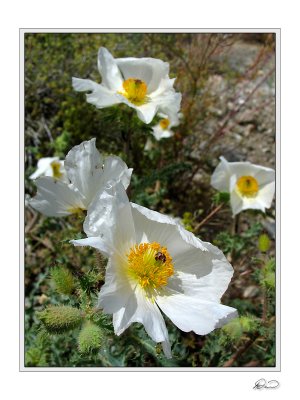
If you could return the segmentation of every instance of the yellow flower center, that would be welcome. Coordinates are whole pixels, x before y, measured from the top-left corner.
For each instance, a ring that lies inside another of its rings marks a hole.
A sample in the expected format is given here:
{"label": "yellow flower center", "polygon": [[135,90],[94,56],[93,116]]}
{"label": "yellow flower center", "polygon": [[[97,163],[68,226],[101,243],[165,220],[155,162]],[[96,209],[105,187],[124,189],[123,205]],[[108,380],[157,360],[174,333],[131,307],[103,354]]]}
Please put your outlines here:
{"label": "yellow flower center", "polygon": [[238,179],[238,180],[236,184],[237,189],[242,196],[245,197],[254,197],[257,195],[259,188],[258,182],[257,181],[254,177],[250,176],[243,176]]}
{"label": "yellow flower center", "polygon": [[67,211],[73,214],[77,214],[79,216],[84,215],[84,211],[86,211],[86,209],[79,207],[72,207],[68,209],[67,210]]}
{"label": "yellow flower center", "polygon": [[51,164],[52,171],[53,175],[54,178],[59,179],[61,178],[63,174],[62,173],[60,169],[61,168],[61,164],[57,161],[53,161]]}
{"label": "yellow flower center", "polygon": [[156,242],[150,243],[142,243],[138,245],[137,244],[131,247],[129,254],[127,254],[128,260],[128,275],[137,282],[143,289],[148,290],[158,289],[163,286],[167,285],[168,278],[174,274],[174,268],[172,263],[172,259],[167,250],[167,249]]}
{"label": "yellow flower center", "polygon": [[145,82],[141,80],[132,78],[129,78],[123,82],[123,86],[124,92],[120,93],[127,98],[130,102],[138,106],[139,106],[145,103],[146,101],[147,86]]}
{"label": "yellow flower center", "polygon": [[162,119],[159,123],[160,127],[164,130],[165,130],[169,127],[170,123],[170,120],[166,118],[164,119]]}

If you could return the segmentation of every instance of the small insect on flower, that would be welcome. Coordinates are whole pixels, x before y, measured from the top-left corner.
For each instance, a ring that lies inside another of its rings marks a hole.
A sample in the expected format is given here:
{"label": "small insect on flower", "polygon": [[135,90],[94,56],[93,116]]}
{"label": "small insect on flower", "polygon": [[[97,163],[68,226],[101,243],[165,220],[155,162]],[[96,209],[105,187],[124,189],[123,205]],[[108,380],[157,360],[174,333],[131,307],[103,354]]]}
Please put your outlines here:
{"label": "small insect on flower", "polygon": [[152,120],[157,112],[176,114],[180,110],[181,97],[181,93],[176,93],[173,87],[175,79],[169,79],[169,64],[158,59],[152,58],[114,58],[106,48],[100,47],[98,54],[98,67],[102,80],[101,85],[88,79],[72,78],[73,88],[77,91],[86,91],[90,92],[86,96],[88,102],[94,105],[98,108],[103,108],[123,103],[136,110],[139,119],[148,125]]}
{"label": "small insect on flower", "polygon": [[[113,314],[114,332],[120,336],[132,323],[138,322],[143,324],[148,335],[157,343],[161,343],[166,357],[171,358],[171,348],[165,323],[162,314],[166,314],[175,325],[184,332],[194,331],[197,335],[205,335],[237,316],[236,309],[221,304],[220,299],[227,288],[233,274],[233,269],[221,251],[209,243],[203,242],[185,229],[170,217],[129,202],[124,187],[118,184],[97,195],[90,207],[83,227],[88,238],[72,241],[73,245],[93,246],[109,258],[106,270],[105,283],[101,288],[99,295],[99,305],[104,313]],[[110,212],[103,213],[103,201],[107,197],[111,202]]]}
{"label": "small insect on flower", "polygon": [[161,261],[163,263],[167,262],[166,261],[166,255],[159,251],[155,256],[155,260],[157,261]]}

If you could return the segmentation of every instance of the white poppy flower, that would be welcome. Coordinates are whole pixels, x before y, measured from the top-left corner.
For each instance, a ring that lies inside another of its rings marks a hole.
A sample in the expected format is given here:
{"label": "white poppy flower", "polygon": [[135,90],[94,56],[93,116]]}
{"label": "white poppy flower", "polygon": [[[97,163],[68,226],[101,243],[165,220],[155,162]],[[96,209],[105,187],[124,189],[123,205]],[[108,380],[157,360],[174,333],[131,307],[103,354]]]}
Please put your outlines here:
{"label": "white poppy flower", "polygon": [[121,182],[126,189],[129,185],[132,172],[122,160],[116,156],[103,157],[95,147],[95,138],[88,141],[82,142],[81,144],[72,148],[67,155],[64,164],[66,172],[67,182],[62,182],[50,177],[40,177],[35,182],[37,189],[37,194],[30,202],[31,206],[42,213],[48,216],[64,216],[87,209],[98,191],[103,189],[109,181]]}
{"label": "white poppy flower", "polygon": [[161,113],[157,115],[161,116],[161,119],[158,124],[153,127],[152,130],[152,134],[155,138],[158,141],[162,139],[163,138],[168,138],[172,137],[175,133],[170,129],[179,125],[179,118],[180,118],[182,114],[176,114],[169,116],[165,114]]}
{"label": "white poppy flower", "polygon": [[148,335],[156,342],[161,342],[166,356],[171,358],[171,350],[166,327],[161,311],[168,316],[177,327],[185,332],[193,331],[198,334],[205,335],[224,324],[230,319],[236,316],[236,309],[220,304],[220,299],[227,288],[233,274],[233,269],[221,251],[209,243],[203,242],[187,231],[173,219],[159,213],[129,202],[123,187],[118,184],[97,195],[90,207],[83,227],[89,238],[71,241],[76,246],[92,246],[109,258],[104,286],[100,289],[99,300],[99,307],[103,308],[104,313],[113,314],[113,323],[115,332],[118,336],[127,329],[131,323],[138,322],[143,324]]}
{"label": "white poppy flower", "polygon": [[34,180],[41,176],[49,176],[55,178],[55,179],[64,181],[66,177],[66,172],[64,168],[64,161],[59,159],[58,157],[45,157],[47,158],[42,158],[38,160],[37,169],[29,178]]}
{"label": "white poppy flower", "polygon": [[257,209],[265,212],[265,209],[270,207],[275,193],[275,172],[273,169],[257,165],[252,164],[249,162],[228,162],[224,157],[220,157],[221,161],[215,170],[211,178],[211,185],[219,191],[225,191],[230,193],[230,200],[233,216],[244,210],[249,209]]}
{"label": "white poppy flower", "polygon": [[98,108],[108,107],[116,104],[123,103],[136,110],[139,118],[146,124],[150,123],[158,111],[168,114],[175,114],[179,111],[181,99],[181,94],[175,92],[173,86],[175,79],[169,79],[169,64],[158,59],[150,58],[120,58],[114,59],[110,52],[106,48],[100,47],[98,54],[98,68],[102,78],[101,85],[88,79],[72,78],[73,88],[77,91],[91,91],[86,96],[88,102],[94,105]]}

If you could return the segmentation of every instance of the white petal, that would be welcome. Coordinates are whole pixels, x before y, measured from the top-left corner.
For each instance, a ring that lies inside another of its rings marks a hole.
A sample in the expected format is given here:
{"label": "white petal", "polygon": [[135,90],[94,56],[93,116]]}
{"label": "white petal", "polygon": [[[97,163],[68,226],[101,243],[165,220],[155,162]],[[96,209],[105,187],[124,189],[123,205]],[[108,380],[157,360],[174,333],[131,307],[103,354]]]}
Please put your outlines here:
{"label": "white petal", "polygon": [[111,247],[115,247],[121,253],[122,253],[135,242],[135,232],[130,204],[125,191],[124,186],[120,183],[111,182],[112,186],[107,186],[103,191],[99,191],[95,197],[88,210],[87,216],[84,223],[84,230],[88,236],[100,236],[104,242]]}
{"label": "white petal", "polygon": [[[189,255],[187,252],[185,258],[183,257],[181,262],[176,258],[173,260],[176,265],[176,275],[168,280],[168,287],[173,288],[174,290],[182,292],[187,295],[202,300],[218,302],[227,289],[233,274],[233,269],[221,251],[209,243],[205,243],[210,255],[211,259],[206,255],[195,249],[194,253],[198,255],[198,259],[189,259]],[[207,271],[207,268],[209,272],[205,274],[201,271]]]}
{"label": "white petal", "polygon": [[168,138],[173,136],[174,134],[174,132],[168,129],[163,129],[158,125],[157,125],[153,127],[152,133],[156,140],[160,140],[163,138]]}
{"label": "white petal", "polygon": [[272,183],[267,184],[259,190],[258,197],[261,204],[264,205],[265,208],[267,208],[271,207],[272,202],[275,192],[275,181],[271,182]]}
{"label": "white petal", "polygon": [[147,92],[150,93],[154,92],[158,87],[162,79],[168,75],[169,69],[169,64],[158,59],[150,58],[119,58],[114,61],[116,61],[120,69],[125,80],[129,78],[138,79],[144,81],[147,85]]}
{"label": "white petal", "polygon": [[48,216],[64,216],[68,215],[72,213],[72,209],[84,208],[83,200],[79,193],[74,191],[66,184],[62,182],[56,180],[50,177],[40,177],[35,181],[37,188],[37,193],[35,197],[30,200],[30,205],[37,210],[44,214]]}
{"label": "white petal", "polygon": [[101,84],[92,81],[87,79],[81,79],[72,77],[72,82],[73,88],[77,91],[92,91],[86,95],[87,101],[88,102],[94,105],[98,108],[102,108],[111,106],[120,103],[120,100],[114,91],[113,91]]}
{"label": "white petal", "polygon": [[136,107],[137,114],[140,120],[146,124],[147,124],[151,123],[153,119],[157,112],[158,108],[157,104],[154,104],[156,103],[150,101],[150,102],[147,103],[141,106]]}
{"label": "white petal", "polygon": [[176,93],[173,88],[172,90],[166,91],[161,93],[161,94],[154,96],[151,95],[150,98],[152,103],[156,104],[158,111],[160,111],[166,114],[171,116],[171,118],[179,112],[182,97],[180,93]]}
{"label": "white petal", "polygon": [[115,264],[114,260],[110,259],[108,263],[106,268],[105,283],[101,288],[99,296],[98,306],[102,308],[104,313],[112,314],[117,312],[127,304],[129,297],[133,295],[133,290],[128,280],[123,277],[119,270],[119,266]]}
{"label": "white petal", "polygon": [[220,162],[214,171],[211,177],[211,185],[216,189],[220,191],[229,192],[230,190],[230,182],[231,172],[230,165],[224,157],[220,157]]}
{"label": "white petal", "polygon": [[85,198],[85,206],[87,208],[97,192],[100,188],[99,182],[101,179],[103,171],[103,158],[95,147],[95,139],[90,139],[92,140],[83,142],[79,145],[72,148],[67,155],[65,161],[65,167],[68,176],[74,188],[78,190]]}
{"label": "white petal", "polygon": [[126,190],[129,185],[133,169],[131,168],[129,169],[126,164],[120,157],[116,156],[108,156],[104,161],[104,168],[102,177],[103,183],[107,182],[111,180],[115,180],[117,182],[121,182]]}
{"label": "white petal", "polygon": [[71,243],[75,246],[87,246],[92,247],[98,250],[102,253],[107,257],[111,256],[113,249],[106,244],[100,237],[88,237],[88,238],[76,240],[71,240],[70,243]]}
{"label": "white petal", "polygon": [[123,90],[122,85],[123,81],[122,76],[119,69],[116,61],[108,50],[104,47],[100,47],[98,54],[98,68],[102,78],[102,82],[104,86],[111,90],[115,92]]}
{"label": "white petal", "polygon": [[237,312],[234,308],[228,307],[217,303],[197,300],[197,299],[180,294],[175,294],[167,296],[158,296],[156,300],[157,303],[161,309],[171,320],[178,328],[185,332],[193,331],[197,334],[202,335],[206,335],[221,325],[221,323],[237,316]]}
{"label": "white petal", "polygon": [[113,315],[113,321],[115,332],[118,336],[127,329],[131,323],[138,322],[143,324],[148,335],[156,342],[163,342],[163,348],[167,357],[171,357],[170,347],[169,343],[168,334],[164,320],[156,304],[154,303],[145,296],[143,291],[137,288],[134,295],[130,296],[125,306],[118,312]]}
{"label": "white petal", "polygon": [[262,187],[273,182],[275,182],[275,171],[272,169],[263,167],[259,167],[261,168],[253,175],[258,182],[259,186]]}
{"label": "white petal", "polygon": [[243,210],[244,210],[245,205],[243,197],[235,190],[234,189],[230,195],[230,202],[233,214],[233,216],[237,215],[239,213]]}

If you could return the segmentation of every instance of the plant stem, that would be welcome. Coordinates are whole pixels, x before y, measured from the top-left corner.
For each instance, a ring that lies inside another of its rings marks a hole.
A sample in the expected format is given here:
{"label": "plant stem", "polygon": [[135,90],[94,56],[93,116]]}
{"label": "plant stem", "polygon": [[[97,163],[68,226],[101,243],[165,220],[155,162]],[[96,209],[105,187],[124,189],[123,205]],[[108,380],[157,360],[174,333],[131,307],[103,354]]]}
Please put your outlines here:
{"label": "plant stem", "polygon": [[224,203],[222,203],[214,209],[194,228],[194,233],[198,231],[209,219],[213,216],[223,207]]}

